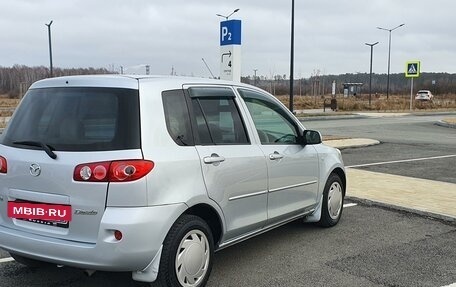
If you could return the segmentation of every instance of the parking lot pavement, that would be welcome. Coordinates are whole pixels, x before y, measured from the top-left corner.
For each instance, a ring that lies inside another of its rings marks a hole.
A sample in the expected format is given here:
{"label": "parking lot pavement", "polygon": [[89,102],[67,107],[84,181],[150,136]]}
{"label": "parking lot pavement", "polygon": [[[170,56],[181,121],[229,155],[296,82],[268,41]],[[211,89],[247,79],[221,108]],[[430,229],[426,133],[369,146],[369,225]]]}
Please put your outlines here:
{"label": "parking lot pavement", "polygon": [[[351,198],[371,201],[381,205],[386,205],[408,211],[451,221],[456,221],[456,184],[431,180],[422,179],[396,175],[374,172],[356,169],[348,167],[347,170],[347,196]],[[346,148],[353,148],[379,144],[380,142],[372,139],[356,138],[351,139],[331,140],[325,142],[325,144],[341,149]],[[454,154],[449,157],[456,158]]]}
{"label": "parking lot pavement", "polygon": [[349,168],[347,170],[347,196],[356,198],[365,199],[372,201],[390,205],[403,209],[451,221],[456,221],[456,184],[402,176],[374,172]]}
{"label": "parking lot pavement", "polygon": [[[207,287],[237,287],[241,286],[276,287],[302,287],[309,286],[342,287],[431,286],[440,287],[456,282],[456,272],[454,266],[456,259],[456,226],[429,218],[379,207],[358,204],[344,209],[342,218],[339,224],[332,228],[323,228],[310,224],[304,224],[298,220],[261,235],[215,253],[214,266]],[[150,286],[146,283],[134,282],[131,278],[131,273],[97,272],[90,277],[83,275],[82,271],[70,267],[57,268],[53,266],[41,269],[32,269],[13,262],[0,263],[0,287],[25,286],[94,287],[102,286],[143,287]]]}

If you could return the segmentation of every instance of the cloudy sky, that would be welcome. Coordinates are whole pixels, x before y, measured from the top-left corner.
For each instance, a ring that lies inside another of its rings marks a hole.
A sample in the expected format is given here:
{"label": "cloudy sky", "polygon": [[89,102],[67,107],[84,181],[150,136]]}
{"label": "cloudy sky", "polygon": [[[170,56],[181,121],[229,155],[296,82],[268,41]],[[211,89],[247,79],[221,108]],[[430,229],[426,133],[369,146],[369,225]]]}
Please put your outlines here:
{"label": "cloudy sky", "polygon": [[[241,9],[232,18],[242,20],[242,76],[253,75],[253,70],[258,69],[257,74],[269,77],[274,74],[289,75],[291,0],[164,0],[0,0],[0,66],[8,67],[16,64],[32,66],[49,65],[47,24],[53,19],[52,30],[53,61],[55,67],[103,67],[119,71],[121,65],[127,73],[138,73],[144,71],[144,65],[150,65],[152,74],[170,74],[173,68],[176,74],[209,77],[209,72],[202,60],[203,57],[217,77],[219,73],[219,23],[222,19],[214,14],[228,14],[236,8]],[[421,60],[422,72],[443,72],[456,73],[456,1],[452,0],[295,0],[295,78],[308,77],[318,71],[322,74],[369,72],[370,49],[365,43],[381,42],[374,48],[374,73],[387,73],[388,33],[375,27],[392,28],[400,24],[406,24],[392,33],[391,73],[403,72],[407,60]]]}

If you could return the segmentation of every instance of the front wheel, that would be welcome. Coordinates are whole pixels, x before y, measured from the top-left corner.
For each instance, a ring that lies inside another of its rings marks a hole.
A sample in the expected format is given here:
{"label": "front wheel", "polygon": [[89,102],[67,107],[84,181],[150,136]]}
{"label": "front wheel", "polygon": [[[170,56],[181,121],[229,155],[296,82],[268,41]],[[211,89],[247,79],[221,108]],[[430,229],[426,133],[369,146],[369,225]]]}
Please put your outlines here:
{"label": "front wheel", "polygon": [[331,227],[337,224],[341,218],[343,207],[344,191],[344,187],[340,178],[338,175],[333,173],[329,177],[324,189],[321,215],[321,219],[317,224],[324,227]]}
{"label": "front wheel", "polygon": [[190,215],[182,215],[173,225],[165,239],[160,264],[158,277],[155,284],[159,286],[169,286],[198,287],[205,286],[211,271],[214,251],[214,246],[212,233],[206,222],[198,216]]}

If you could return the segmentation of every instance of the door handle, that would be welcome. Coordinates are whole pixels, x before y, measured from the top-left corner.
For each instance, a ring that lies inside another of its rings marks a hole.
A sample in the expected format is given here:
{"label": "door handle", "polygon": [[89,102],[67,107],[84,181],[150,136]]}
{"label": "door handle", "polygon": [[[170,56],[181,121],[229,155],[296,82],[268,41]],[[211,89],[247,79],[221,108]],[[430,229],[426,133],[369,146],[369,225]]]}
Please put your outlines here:
{"label": "door handle", "polygon": [[219,156],[218,154],[214,153],[210,155],[212,156],[208,156],[203,158],[203,162],[206,164],[212,164],[217,165],[226,160],[225,159],[223,156]]}
{"label": "door handle", "polygon": [[269,154],[269,159],[272,160],[278,160],[283,158],[285,156],[281,154],[276,151],[273,153]]}

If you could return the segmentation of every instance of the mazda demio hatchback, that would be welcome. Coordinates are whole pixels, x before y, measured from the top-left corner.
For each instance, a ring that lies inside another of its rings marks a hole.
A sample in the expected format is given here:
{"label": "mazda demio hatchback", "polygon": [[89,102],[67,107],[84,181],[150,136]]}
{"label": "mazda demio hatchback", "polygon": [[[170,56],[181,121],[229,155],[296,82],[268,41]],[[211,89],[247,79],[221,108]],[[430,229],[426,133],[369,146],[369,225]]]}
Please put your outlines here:
{"label": "mazda demio hatchback", "polygon": [[346,184],[343,162],[339,150],[324,145],[318,132],[306,129],[275,97],[258,88],[244,84],[206,79],[170,77],[113,76],[80,76],[46,79],[33,84],[18,107],[1,138],[0,147],[0,247],[8,251],[16,261],[34,267],[49,263],[80,268],[91,272],[98,270],[131,272],[134,280],[156,283],[165,286],[204,286],[210,275],[214,252],[296,219],[301,219],[327,227],[337,224],[341,217]]}

